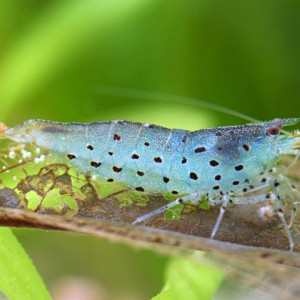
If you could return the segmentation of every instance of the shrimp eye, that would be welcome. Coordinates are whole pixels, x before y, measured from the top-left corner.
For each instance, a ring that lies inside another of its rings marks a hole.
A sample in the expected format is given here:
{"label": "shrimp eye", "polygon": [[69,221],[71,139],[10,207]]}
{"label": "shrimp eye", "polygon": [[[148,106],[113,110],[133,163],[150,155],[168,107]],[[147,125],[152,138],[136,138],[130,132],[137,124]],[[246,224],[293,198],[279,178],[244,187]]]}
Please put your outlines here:
{"label": "shrimp eye", "polygon": [[278,135],[280,132],[280,127],[275,125],[272,125],[268,127],[266,133],[267,135],[272,136]]}

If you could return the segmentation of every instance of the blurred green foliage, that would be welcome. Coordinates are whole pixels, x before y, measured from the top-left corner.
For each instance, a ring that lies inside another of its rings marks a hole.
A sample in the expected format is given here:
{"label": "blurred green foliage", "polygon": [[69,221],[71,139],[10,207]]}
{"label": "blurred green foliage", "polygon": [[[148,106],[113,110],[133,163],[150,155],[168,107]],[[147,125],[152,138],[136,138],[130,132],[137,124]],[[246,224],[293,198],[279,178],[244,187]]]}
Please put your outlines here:
{"label": "blurred green foliage", "polygon": [[166,285],[163,292],[156,296],[151,300],[179,300],[183,299],[196,300],[200,299],[203,300],[208,300],[212,299],[224,277],[224,274],[214,267],[205,265],[200,265],[191,261],[180,259],[173,259],[166,269]]}
{"label": "blurred green foliage", "polygon": [[31,261],[26,254],[26,253],[12,232],[10,228],[0,228],[0,258],[1,256],[0,265],[0,291],[4,293],[10,300],[19,299],[26,300],[37,299],[35,295],[39,295],[39,299],[43,299],[48,300],[50,297],[46,289],[44,284],[33,266]]}
{"label": "blurred green foliage", "polygon": [[[208,126],[235,124],[245,122],[230,116],[182,104],[162,103],[102,95],[97,91],[97,87],[104,85],[171,93],[194,97],[234,109],[262,120],[299,116],[300,100],[299,78],[300,62],[300,20],[299,16],[300,2],[296,0],[282,1],[278,0],[252,1],[222,0],[218,1],[180,0],[135,0],[41,1],[1,0],[0,5],[0,120],[11,126],[31,117],[61,121],[88,121],[120,119],[157,123],[166,126],[193,129]],[[159,291],[163,285],[162,274],[166,259],[148,251],[136,252],[124,246],[116,245],[86,237],[76,237],[59,233],[34,232],[22,230],[17,233],[49,286],[58,278],[72,274],[96,278],[109,292],[111,300],[118,294],[118,299],[148,299]]]}

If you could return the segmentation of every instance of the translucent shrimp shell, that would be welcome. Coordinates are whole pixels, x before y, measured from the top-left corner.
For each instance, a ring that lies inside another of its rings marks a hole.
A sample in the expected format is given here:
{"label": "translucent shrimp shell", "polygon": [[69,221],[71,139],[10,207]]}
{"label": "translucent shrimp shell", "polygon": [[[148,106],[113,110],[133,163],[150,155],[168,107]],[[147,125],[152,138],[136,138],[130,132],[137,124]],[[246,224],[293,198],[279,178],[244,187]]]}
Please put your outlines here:
{"label": "translucent shrimp shell", "polygon": [[32,143],[37,146],[58,154],[61,161],[70,163],[80,171],[89,174],[98,175],[108,181],[121,181],[136,190],[154,194],[158,193],[189,194],[196,192],[213,196],[228,193],[238,194],[258,187],[267,183],[271,179],[270,172],[281,156],[295,153],[299,147],[300,137],[295,134],[279,135],[280,127],[297,123],[299,119],[294,118],[239,126],[210,128],[191,132],[186,130],[170,129],[158,126],[124,121],[100,122],[86,124],[76,123],[60,123],[41,120],[30,120],[22,124],[4,131],[4,136],[21,143]]}

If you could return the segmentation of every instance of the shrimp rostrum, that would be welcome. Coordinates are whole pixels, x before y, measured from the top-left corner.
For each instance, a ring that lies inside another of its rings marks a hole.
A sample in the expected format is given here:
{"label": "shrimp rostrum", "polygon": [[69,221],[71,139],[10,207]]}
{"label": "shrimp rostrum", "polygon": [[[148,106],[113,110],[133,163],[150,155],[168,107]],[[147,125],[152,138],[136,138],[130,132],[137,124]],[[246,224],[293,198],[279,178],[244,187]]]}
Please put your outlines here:
{"label": "shrimp rostrum", "polygon": [[[42,120],[30,120],[20,125],[8,129],[2,126],[1,137],[21,143],[30,143],[57,155],[56,157],[62,162],[68,162],[82,173],[98,176],[109,182],[123,182],[130,189],[149,194],[164,194],[169,193],[179,196],[176,200],[135,220],[133,224],[141,223],[180,203],[196,203],[205,196],[210,205],[221,205],[219,216],[211,234],[212,239],[217,232],[228,203],[247,204],[266,202],[267,206],[261,209],[262,214],[270,216],[277,214],[282,222],[288,238],[291,250],[295,247],[282,209],[285,204],[285,199],[288,198],[292,206],[297,204],[299,193],[284,174],[283,170],[277,167],[280,157],[292,155],[298,158],[300,151],[300,135],[298,131],[288,133],[281,130],[283,126],[296,124],[300,119],[294,118],[282,120],[278,119],[268,122],[261,122],[240,126],[220,127],[191,131],[165,128],[147,123],[139,123],[124,121],[99,122],[83,124],[79,123],[60,123]],[[292,220],[296,214],[291,212]]]}

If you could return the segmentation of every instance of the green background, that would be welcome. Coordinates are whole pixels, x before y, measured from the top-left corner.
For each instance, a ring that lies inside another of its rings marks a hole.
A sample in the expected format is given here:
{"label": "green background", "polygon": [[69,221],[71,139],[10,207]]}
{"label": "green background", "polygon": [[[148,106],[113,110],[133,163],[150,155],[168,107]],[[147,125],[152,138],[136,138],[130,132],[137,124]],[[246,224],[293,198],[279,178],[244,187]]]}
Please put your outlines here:
{"label": "green background", "polygon": [[[65,121],[87,122],[101,120],[123,119],[160,124],[165,126],[189,129],[245,123],[246,121],[184,103],[180,104],[104,95],[98,89],[103,86],[112,86],[188,96],[233,109],[261,120],[299,116],[300,100],[300,34],[300,1],[259,0],[253,1],[151,0],[101,0],[73,1],[1,0],[0,5],[0,120],[11,126],[31,118]],[[140,251],[94,238],[63,233],[16,230],[16,234],[33,260],[50,289],[64,278],[72,277],[89,279],[101,287],[107,299],[149,299],[160,291],[164,283],[164,270],[168,259],[150,251]]]}

